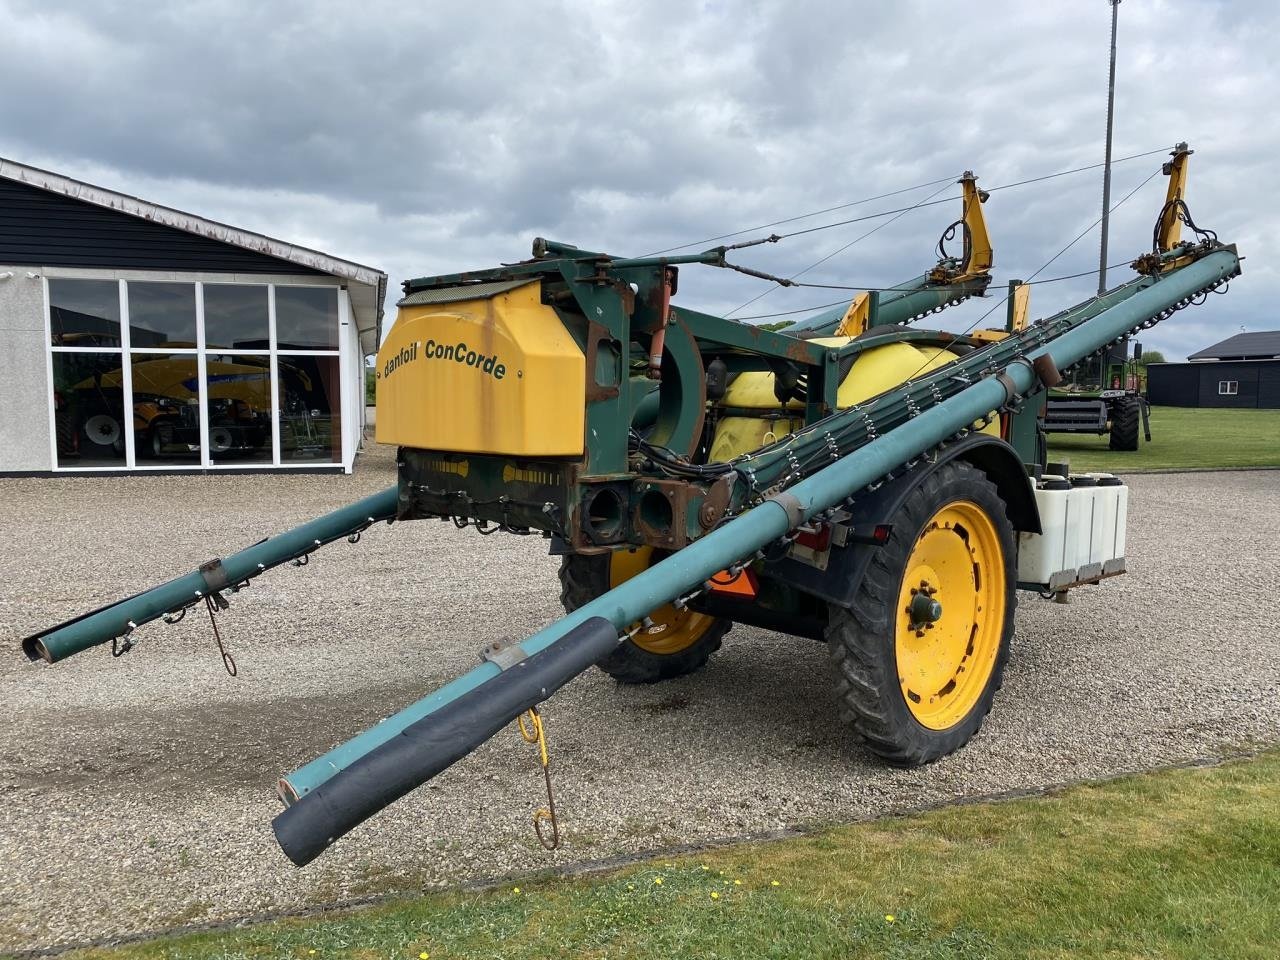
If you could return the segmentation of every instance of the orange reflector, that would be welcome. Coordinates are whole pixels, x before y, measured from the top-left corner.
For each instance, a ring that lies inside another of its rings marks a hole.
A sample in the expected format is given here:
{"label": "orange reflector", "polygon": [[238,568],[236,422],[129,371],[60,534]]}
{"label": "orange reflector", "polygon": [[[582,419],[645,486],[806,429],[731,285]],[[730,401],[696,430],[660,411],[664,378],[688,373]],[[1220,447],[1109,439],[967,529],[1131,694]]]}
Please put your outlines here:
{"label": "orange reflector", "polygon": [[712,591],[721,594],[753,599],[758,593],[758,582],[753,572],[749,569],[744,569],[736,576],[725,569],[713,575],[709,581]]}

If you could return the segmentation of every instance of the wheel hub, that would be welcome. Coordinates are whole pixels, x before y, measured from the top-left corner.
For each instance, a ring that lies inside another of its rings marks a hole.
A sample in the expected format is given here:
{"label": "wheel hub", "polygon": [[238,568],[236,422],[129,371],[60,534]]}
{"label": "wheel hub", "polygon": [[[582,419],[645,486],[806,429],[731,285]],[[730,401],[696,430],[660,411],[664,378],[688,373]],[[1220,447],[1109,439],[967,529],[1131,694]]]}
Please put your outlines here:
{"label": "wheel hub", "polygon": [[911,618],[910,627],[918,631],[932,628],[942,617],[942,605],[934,596],[938,590],[924,582],[920,589],[912,588],[913,597],[905,610]]}
{"label": "wheel hub", "polygon": [[995,526],[979,504],[961,500],[941,507],[923,527],[908,559],[900,589],[896,635],[896,659],[902,693],[915,720],[931,729],[947,729],[962,720],[979,700],[995,662],[1004,626],[1004,555]]}

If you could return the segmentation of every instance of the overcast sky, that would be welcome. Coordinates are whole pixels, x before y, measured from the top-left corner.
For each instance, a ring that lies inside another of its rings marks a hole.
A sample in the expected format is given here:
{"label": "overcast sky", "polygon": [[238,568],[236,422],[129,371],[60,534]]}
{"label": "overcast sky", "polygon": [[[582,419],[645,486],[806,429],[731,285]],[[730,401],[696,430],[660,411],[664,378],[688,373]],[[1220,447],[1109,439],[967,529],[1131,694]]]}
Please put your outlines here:
{"label": "overcast sky", "polygon": [[[537,235],[620,254],[642,254],[975,170],[987,188],[1102,160],[1110,9],[1104,0],[1045,3],[590,2],[285,4],[220,0],[174,3],[0,1],[0,155],[385,269],[393,281],[524,258]],[[1230,292],[1143,335],[1144,344],[1176,359],[1237,331],[1277,328],[1278,125],[1280,4],[1250,2],[1125,0],[1120,7],[1115,156],[1120,157],[1189,141],[1194,149],[1188,199],[1195,218],[1250,257]],[[1100,170],[993,193],[986,210],[995,245],[995,289],[1034,272],[1101,214]],[[959,202],[911,211],[804,275],[814,282],[886,285],[917,275],[933,263],[936,236],[959,212]],[[740,261],[775,274],[792,274],[885,222],[872,220],[738,253]],[[1113,214],[1110,261],[1119,264],[1148,249],[1165,182],[1158,174]],[[688,268],[678,299],[711,312],[728,312],[766,290],[763,282],[709,268]],[[938,185],[799,222],[801,228],[952,195],[959,189]],[[830,291],[776,289],[735,315],[752,316],[831,302]],[[1091,295],[1096,278],[1037,286],[1032,314],[1039,317]],[[1039,274],[1054,277],[1097,268],[1096,229]],[[1113,204],[1160,167],[1159,154],[1116,166]],[[937,317],[943,327],[962,329],[997,302],[993,298]]]}

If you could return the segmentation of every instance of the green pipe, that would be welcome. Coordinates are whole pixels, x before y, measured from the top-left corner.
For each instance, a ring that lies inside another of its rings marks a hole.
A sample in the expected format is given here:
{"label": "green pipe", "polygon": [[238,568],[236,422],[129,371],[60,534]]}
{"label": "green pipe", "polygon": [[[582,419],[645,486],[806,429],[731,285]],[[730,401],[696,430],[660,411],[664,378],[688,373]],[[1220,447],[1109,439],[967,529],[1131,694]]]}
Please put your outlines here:
{"label": "green pipe", "polygon": [[[950,304],[955,300],[981,294],[989,284],[991,278],[984,276],[957,284],[938,285],[931,282],[928,273],[891,289],[879,291],[880,297],[875,325],[900,325],[908,323],[922,315]],[[848,303],[811,315],[780,332],[795,335],[802,334],[807,338],[833,335],[848,309]]]}
{"label": "green pipe", "polygon": [[637,430],[641,430],[654,424],[657,420],[660,408],[660,386],[657,382],[633,378],[632,385],[633,395],[641,390],[647,390],[636,405],[632,417],[631,425]]}
{"label": "green pipe", "polygon": [[246,581],[273,567],[309,553],[317,547],[357,532],[377,521],[394,519],[397,510],[398,487],[392,487],[301,525],[220,560],[220,569],[206,573],[198,570],[22,640],[23,650],[31,660],[41,658],[52,664],[91,647],[126,635],[137,627],[197,602],[207,594]]}
{"label": "green pipe", "polygon": [[[519,646],[528,657],[555,644],[573,628],[594,617],[604,617],[620,631],[739,560],[749,556],[786,533],[791,527],[840,502],[1013,399],[1005,383],[995,376],[986,376],[952,397],[920,413],[908,423],[885,434],[710,533],[524,640]],[[1220,250],[1135,292],[1130,299],[1120,302],[1003,369],[1014,396],[1025,396],[1037,383],[1029,361],[1045,353],[1061,368],[1069,366],[1153,316],[1238,270],[1238,259],[1232,250]],[[280,797],[287,803],[294,802],[423,718],[502,673],[497,665],[488,661],[280,780]]]}

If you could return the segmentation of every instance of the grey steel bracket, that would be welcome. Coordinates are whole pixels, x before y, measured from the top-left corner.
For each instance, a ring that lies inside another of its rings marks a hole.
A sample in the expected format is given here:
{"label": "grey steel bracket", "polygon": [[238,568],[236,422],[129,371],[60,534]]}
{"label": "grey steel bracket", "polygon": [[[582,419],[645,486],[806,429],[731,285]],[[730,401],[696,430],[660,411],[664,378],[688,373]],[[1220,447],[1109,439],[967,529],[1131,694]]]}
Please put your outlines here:
{"label": "grey steel bracket", "polygon": [[481,661],[494,663],[500,670],[505,671],[527,658],[528,654],[519,643],[509,640],[499,640],[485,646],[478,655]]}
{"label": "grey steel bracket", "polygon": [[208,593],[216,593],[231,586],[220,558],[214,558],[201,565],[198,570],[204,581]]}

